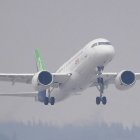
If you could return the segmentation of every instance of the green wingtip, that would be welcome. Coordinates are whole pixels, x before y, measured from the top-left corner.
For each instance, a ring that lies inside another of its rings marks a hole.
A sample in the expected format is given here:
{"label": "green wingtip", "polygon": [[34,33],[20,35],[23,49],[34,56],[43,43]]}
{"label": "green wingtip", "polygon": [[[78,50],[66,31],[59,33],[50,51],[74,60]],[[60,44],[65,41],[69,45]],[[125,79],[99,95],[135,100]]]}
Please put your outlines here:
{"label": "green wingtip", "polygon": [[44,61],[42,57],[41,56],[40,50],[38,48],[36,49],[35,50],[35,54],[36,58],[37,66],[38,71],[41,71],[46,70],[46,66]]}

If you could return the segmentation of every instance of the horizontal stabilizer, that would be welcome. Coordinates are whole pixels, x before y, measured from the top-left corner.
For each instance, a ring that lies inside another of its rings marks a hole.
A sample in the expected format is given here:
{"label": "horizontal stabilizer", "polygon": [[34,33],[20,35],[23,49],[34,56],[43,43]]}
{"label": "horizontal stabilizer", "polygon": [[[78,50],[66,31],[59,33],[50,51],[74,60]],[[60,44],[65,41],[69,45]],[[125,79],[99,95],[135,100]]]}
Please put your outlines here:
{"label": "horizontal stabilizer", "polygon": [[38,93],[36,92],[21,92],[17,93],[0,93],[0,96],[4,96],[17,97],[37,97]]}

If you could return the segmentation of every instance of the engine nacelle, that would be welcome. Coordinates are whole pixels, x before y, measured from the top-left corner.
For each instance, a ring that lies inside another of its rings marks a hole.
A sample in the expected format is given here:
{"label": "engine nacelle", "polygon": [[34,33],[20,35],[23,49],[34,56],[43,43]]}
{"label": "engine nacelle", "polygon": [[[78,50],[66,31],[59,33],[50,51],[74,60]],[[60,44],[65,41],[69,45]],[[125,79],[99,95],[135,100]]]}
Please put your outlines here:
{"label": "engine nacelle", "polygon": [[33,78],[32,81],[33,87],[34,87],[36,91],[41,91],[45,90],[50,87],[50,86],[53,82],[53,75],[47,71],[43,71],[36,73]]}
{"label": "engine nacelle", "polygon": [[130,88],[134,85],[136,81],[135,74],[131,71],[123,71],[121,72],[117,75],[117,76],[115,80],[115,84],[116,88],[122,90],[126,90]]}

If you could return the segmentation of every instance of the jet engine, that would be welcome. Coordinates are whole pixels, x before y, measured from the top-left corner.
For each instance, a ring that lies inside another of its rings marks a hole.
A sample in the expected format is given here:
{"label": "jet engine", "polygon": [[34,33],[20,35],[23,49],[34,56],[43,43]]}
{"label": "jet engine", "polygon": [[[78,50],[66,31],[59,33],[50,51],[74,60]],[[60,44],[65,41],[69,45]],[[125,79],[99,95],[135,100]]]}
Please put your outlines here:
{"label": "jet engine", "polygon": [[126,90],[130,88],[134,85],[136,81],[135,74],[131,71],[121,71],[117,76],[115,80],[115,85],[117,89],[122,90]]}
{"label": "jet engine", "polygon": [[33,78],[32,81],[33,87],[34,87],[36,91],[43,91],[50,87],[50,86],[53,82],[53,75],[47,71],[42,71],[37,73],[36,73]]}

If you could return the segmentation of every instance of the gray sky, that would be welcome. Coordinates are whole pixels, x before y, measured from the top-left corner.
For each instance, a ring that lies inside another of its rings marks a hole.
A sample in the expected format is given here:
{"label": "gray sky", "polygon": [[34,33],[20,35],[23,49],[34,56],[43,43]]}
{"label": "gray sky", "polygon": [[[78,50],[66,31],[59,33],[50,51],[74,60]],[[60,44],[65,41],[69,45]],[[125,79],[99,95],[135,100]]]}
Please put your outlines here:
{"label": "gray sky", "polygon": [[[34,48],[40,48],[43,56],[46,61],[47,67],[49,71],[53,72],[80,49],[86,45],[90,41],[99,37],[105,38],[111,41],[115,48],[116,52],[116,56],[112,62],[106,67],[105,71],[112,72],[118,72],[124,69],[130,69],[136,72],[140,72],[139,56],[140,36],[140,19],[139,15],[140,11],[139,7],[140,3],[138,0],[129,1],[127,0],[118,1],[114,0],[70,0],[71,1],[63,0],[56,1],[52,0],[1,0],[0,3],[0,72],[32,73],[36,71],[35,67],[34,52]],[[139,86],[140,82],[137,82],[136,86],[128,91],[123,92],[116,90],[114,86],[110,86],[105,92],[109,100],[107,106],[95,106],[95,99],[98,94],[97,88],[91,88],[87,90],[80,96],[74,96],[63,102],[57,104],[53,107],[44,105],[36,102],[32,99],[7,98],[3,97],[0,98],[0,121],[21,121],[26,122],[29,120],[38,122],[40,120],[49,124],[59,125],[60,126],[68,124],[79,125],[87,125],[96,122],[105,122],[109,124],[114,123],[121,123],[125,126],[131,127],[133,125],[140,126],[140,114],[139,110],[140,102]],[[18,84],[13,87],[8,83],[0,83],[0,92],[29,91],[33,89],[28,85]]]}

